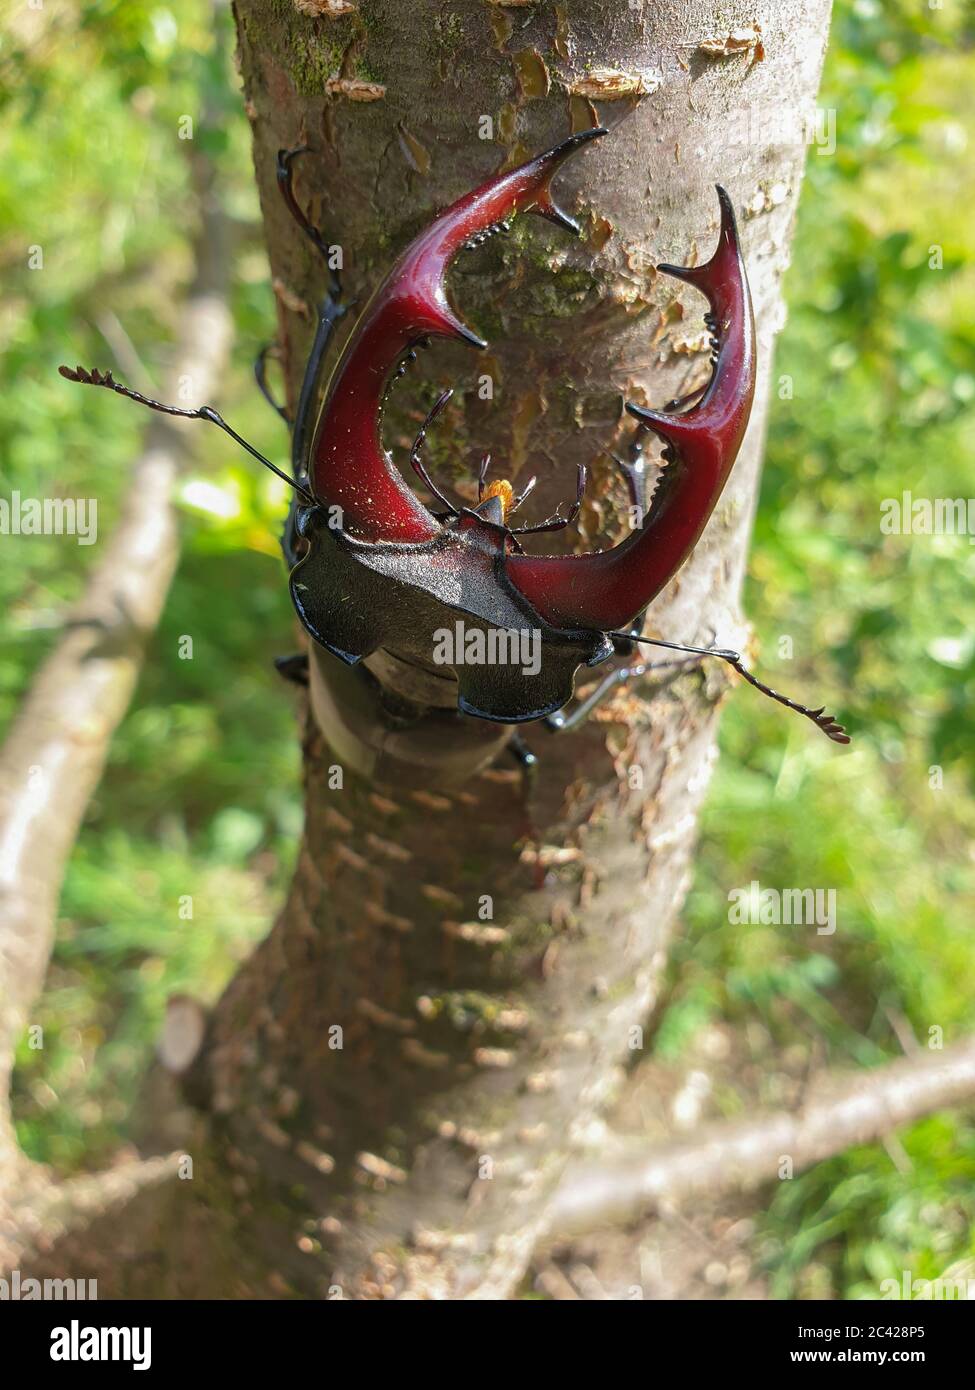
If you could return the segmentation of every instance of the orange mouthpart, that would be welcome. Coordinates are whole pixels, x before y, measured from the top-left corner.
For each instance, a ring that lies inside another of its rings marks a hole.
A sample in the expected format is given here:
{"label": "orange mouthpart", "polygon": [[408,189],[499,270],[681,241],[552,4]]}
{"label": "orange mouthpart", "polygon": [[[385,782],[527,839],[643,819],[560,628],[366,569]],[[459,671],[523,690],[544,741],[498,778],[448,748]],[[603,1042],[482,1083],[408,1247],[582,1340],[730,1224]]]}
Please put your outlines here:
{"label": "orange mouthpart", "polygon": [[501,499],[502,515],[506,516],[511,507],[514,497],[513,487],[507,479],[491,482],[485,490],[482,501],[495,497]]}

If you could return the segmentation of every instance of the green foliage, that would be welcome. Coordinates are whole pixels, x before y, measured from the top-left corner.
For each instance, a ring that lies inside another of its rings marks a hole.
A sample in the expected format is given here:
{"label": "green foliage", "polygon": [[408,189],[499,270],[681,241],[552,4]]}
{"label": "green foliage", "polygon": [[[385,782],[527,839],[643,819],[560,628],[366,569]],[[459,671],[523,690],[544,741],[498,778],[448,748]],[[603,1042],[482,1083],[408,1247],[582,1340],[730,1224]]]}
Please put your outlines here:
{"label": "green foliage", "polygon": [[[696,883],[688,908],[690,931],[673,956],[676,995],[657,1040],[662,1055],[678,1055],[705,1025],[727,1017],[768,1074],[789,1049],[816,1038],[835,1067],[869,1066],[899,1054],[906,1028],[927,1046],[931,1029],[943,1029],[945,1045],[975,1025],[971,978],[975,870],[971,756],[975,694],[975,554],[968,536],[885,535],[880,530],[881,505],[889,497],[971,497],[975,233],[957,190],[964,185],[975,125],[967,98],[974,70],[960,18],[917,5],[840,4],[820,104],[837,110],[837,155],[810,154],[787,293],[790,320],[778,346],[773,381],[792,383],[775,397],[746,598],[762,670],[773,683],[827,700],[856,735],[851,751],[840,754],[739,691],[723,714],[722,753],[703,823]],[[928,1120],[903,1137],[904,1153],[860,1149],[777,1186],[766,1217],[763,1248],[774,1291],[779,1297],[877,1297],[881,1278],[933,1278],[975,1248],[975,1128],[963,1115]],[[815,927],[731,924],[727,894],[756,880],[764,887],[835,889],[838,921],[835,935],[817,935]],[[793,640],[794,659],[779,656],[783,637]]]}
{"label": "green foliage", "polygon": [[[250,945],[266,931],[288,879],[300,828],[299,757],[291,701],[270,663],[293,643],[291,617],[276,544],[287,489],[251,466],[229,442],[203,428],[195,440],[198,461],[179,491],[185,513],[183,561],[150,649],[134,706],[111,746],[110,761],[69,868],[49,986],[31,1021],[44,1027],[44,1051],[22,1047],[14,1100],[26,1151],[66,1170],[101,1162],[116,1148],[158,1034],[166,996],[181,990],[213,1001]],[[5,269],[0,351],[7,389],[0,398],[0,490],[4,495],[96,497],[100,540],[109,534],[147,418],[104,393],[72,389],[56,374],[59,361],[118,366],[111,347],[123,327],[153,389],[162,382],[192,264],[190,241],[196,215],[190,161],[202,147],[214,163],[227,214],[243,225],[232,269],[238,355],[219,403],[241,431],[280,458],[287,446],[285,432],[253,390],[249,361],[275,321],[250,162],[250,139],[230,58],[234,40],[230,13],[222,6],[216,39],[209,8],[191,0],[164,5],[122,0],[81,7],[22,8],[0,54],[0,254]],[[0,682],[0,718],[6,726],[100,551],[55,537],[6,537],[0,596],[6,620]],[[28,269],[30,246],[42,247],[43,268]],[[186,635],[193,639],[192,660],[179,655]],[[178,138],[190,117],[193,140]]]}
{"label": "green foliage", "polygon": [[[924,1044],[937,1027],[948,1042],[975,1023],[971,978],[975,819],[970,755],[975,678],[975,551],[966,537],[883,535],[879,523],[885,497],[968,497],[975,388],[975,235],[962,190],[975,126],[970,107],[972,20],[963,6],[848,0],[838,3],[821,104],[837,112],[836,154],[810,152],[775,380],[768,453],[746,595],[763,673],[786,689],[828,699],[857,738],[843,753],[742,688],[728,703],[685,934],[672,957],[673,998],[655,1042],[660,1056],[679,1058],[713,1021],[730,1020],[748,1060],[772,1077],[779,1058],[818,1045],[817,1063],[866,1068],[898,1054],[907,1028]],[[44,1052],[22,1048],[14,1098],[26,1150],[68,1171],[104,1160],[122,1140],[169,993],[184,991],[212,1000],[269,921],[287,878],[299,828],[298,753],[289,700],[270,670],[271,656],[290,647],[292,621],[273,539],[285,498],[225,441],[200,432],[198,466],[183,488],[185,554],[132,709],[119,734],[68,873],[52,975],[34,1021],[44,1026]],[[217,165],[217,186],[240,230],[232,265],[238,353],[219,404],[241,432],[280,458],[284,431],[252,390],[248,360],[275,322],[250,167],[249,136],[229,58],[231,17],[221,6],[218,42],[200,0],[104,0],[81,8],[49,0],[41,12],[22,7],[0,50],[0,257],[4,270],[0,483],[4,494],[98,496],[100,534],[108,532],[146,421],[105,394],[68,389],[55,373],[59,361],[110,364],[121,323],[154,385],[162,379],[189,270],[194,208],[187,147],[204,148]],[[975,1128],[959,1114],[919,1123],[895,1147],[860,1149],[775,1188],[759,1242],[775,1295],[863,1297],[905,1269],[929,1279],[973,1251]],[[50,538],[6,538],[0,590],[5,622],[0,718],[8,723],[97,550]],[[756,880],[764,886],[836,889],[838,930],[731,924],[727,894]],[[28,270],[28,247],[43,247],[43,270]],[[194,142],[177,139],[182,117],[194,119]],[[180,638],[193,636],[193,659],[180,659]]]}

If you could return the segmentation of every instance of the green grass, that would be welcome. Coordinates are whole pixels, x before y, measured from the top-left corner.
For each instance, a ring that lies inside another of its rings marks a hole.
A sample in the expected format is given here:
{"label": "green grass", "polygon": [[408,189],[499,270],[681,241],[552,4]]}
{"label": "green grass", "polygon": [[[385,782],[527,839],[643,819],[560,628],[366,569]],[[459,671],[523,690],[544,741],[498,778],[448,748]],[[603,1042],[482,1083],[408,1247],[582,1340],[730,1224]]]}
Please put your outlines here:
{"label": "green grass", "polygon": [[[972,708],[975,697],[975,552],[967,537],[887,536],[879,532],[881,502],[909,488],[918,497],[970,497],[975,343],[972,331],[975,237],[967,207],[959,197],[975,127],[968,100],[974,61],[860,5],[840,6],[821,101],[838,111],[838,158],[810,157],[788,290],[790,315],[775,367],[795,380],[795,398],[775,401],[746,595],[766,678],[837,706],[856,737],[850,752],[841,753],[739,692],[723,715],[721,758],[703,820],[696,880],[686,913],[689,930],[674,955],[675,998],[657,1041],[665,1055],[679,1055],[699,1028],[716,1018],[732,1019],[747,1047],[773,1067],[775,1056],[817,1038],[828,1066],[869,1066],[902,1053],[895,1024],[902,1019],[923,1046],[942,1035],[945,1046],[975,1025],[971,925],[975,915],[975,805],[972,798]],[[904,1136],[899,1163],[884,1147],[857,1150],[777,1187],[759,1240],[777,1297],[876,1297],[883,1277],[933,1278],[975,1250],[975,1128],[969,1115],[927,1119]],[[835,935],[818,936],[812,927],[731,925],[727,893],[755,880],[764,886],[835,889],[838,921]],[[931,246],[942,246],[944,269],[928,268]],[[782,636],[792,638],[793,660],[778,659]]]}

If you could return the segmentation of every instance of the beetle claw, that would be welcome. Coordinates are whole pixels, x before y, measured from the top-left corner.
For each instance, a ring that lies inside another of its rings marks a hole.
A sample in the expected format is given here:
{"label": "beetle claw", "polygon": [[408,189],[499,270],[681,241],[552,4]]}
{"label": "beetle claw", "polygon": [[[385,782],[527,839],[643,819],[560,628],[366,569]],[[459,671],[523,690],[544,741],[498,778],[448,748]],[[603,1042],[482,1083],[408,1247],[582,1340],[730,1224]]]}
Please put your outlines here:
{"label": "beetle claw", "polygon": [[[696,267],[659,266],[705,293],[719,343],[710,382],[693,405],[680,415],[627,403],[627,411],[663,439],[669,462],[640,529],[611,550],[583,555],[514,557],[507,567],[511,580],[530,603],[551,622],[607,629],[622,628],[661,591],[690,554],[712,513],[739,450],[750,415],[755,383],[754,325],[750,297],[731,203],[725,190],[718,187],[721,221],[717,247],[710,260]],[[675,407],[688,403],[692,396],[669,403]]]}
{"label": "beetle claw", "polygon": [[366,541],[425,542],[437,535],[437,523],[389,463],[379,438],[379,418],[388,380],[405,354],[421,340],[434,336],[455,338],[482,349],[487,344],[459,318],[446,299],[445,274],[454,256],[470,239],[520,212],[533,211],[575,231],[577,226],[554,202],[550,188],[552,178],[565,159],[584,144],[606,133],[601,127],[579,133],[518,168],[492,178],[445,210],[406,248],[361,315],[335,367],[312,444],[310,471],[316,496],[330,505],[340,505],[348,533]]}

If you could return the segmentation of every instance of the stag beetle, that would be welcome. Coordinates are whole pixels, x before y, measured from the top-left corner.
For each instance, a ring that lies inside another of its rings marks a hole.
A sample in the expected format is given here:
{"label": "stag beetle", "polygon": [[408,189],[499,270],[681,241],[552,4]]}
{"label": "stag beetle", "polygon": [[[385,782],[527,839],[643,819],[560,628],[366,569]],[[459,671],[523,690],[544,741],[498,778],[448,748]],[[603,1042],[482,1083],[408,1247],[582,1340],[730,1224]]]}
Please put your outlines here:
{"label": "stag beetle", "polygon": [[[755,335],[750,295],[731,200],[719,185],[720,226],[715,253],[702,265],[657,267],[701,290],[708,301],[712,372],[708,384],[656,411],[628,402],[627,412],[664,442],[664,466],[648,507],[639,438],[622,468],[643,522],[625,541],[603,552],[541,556],[525,554],[518,536],[571,526],[583,500],[587,471],[579,468],[575,500],[566,512],[530,526],[510,524],[536,483],[533,477],[517,496],[508,480],[487,481],[488,459],[481,466],[477,505],[454,504],[439,490],[420,457],[427,431],[450,398],[444,391],[428,414],[410,453],[411,467],[441,510],[429,509],[406,484],[380,440],[383,406],[392,382],[432,337],[460,339],[479,349],[488,346],[463,323],[447,301],[445,276],[456,253],[507,227],[515,213],[534,211],[577,235],[580,228],[552,199],[550,180],[566,158],[607,132],[597,127],[573,136],[516,169],[494,176],[441,212],[407,247],[364,307],[333,366],[318,414],[323,361],[334,327],[345,312],[338,275],[331,267],[293,422],[267,387],[265,349],[254,368],[260,390],[293,431],[290,477],[245,441],[210,407],[188,411],[151,400],[117,383],[110,373],[59,368],[67,379],[107,387],[152,409],[213,422],[295,489],[282,543],[295,611],[313,641],[309,658],[281,658],[283,674],[311,683],[314,710],[334,749],[362,771],[419,770],[433,757],[448,780],[489,762],[505,742],[526,766],[536,761],[512,726],[541,719],[552,732],[574,727],[622,681],[656,668],[644,663],[612,669],[590,697],[566,715],[577,671],[634,652],[636,641],[726,662],[762,693],[813,721],[835,743],[850,741],[834,717],[777,693],[746,670],[737,652],[641,637],[644,610],[691,554],[726,483],[748,424],[755,386]],[[296,201],[293,163],[307,145],[278,154],[278,186],[293,217],[329,267],[328,242]],[[538,656],[533,667],[512,659],[508,638],[527,634]],[[439,639],[456,631],[459,640],[439,663],[434,653]],[[464,640],[483,654],[468,660]],[[453,738],[444,752],[444,728]]]}

